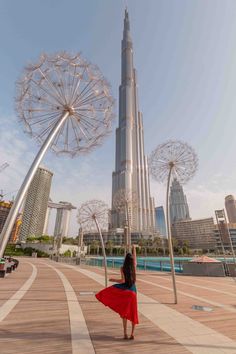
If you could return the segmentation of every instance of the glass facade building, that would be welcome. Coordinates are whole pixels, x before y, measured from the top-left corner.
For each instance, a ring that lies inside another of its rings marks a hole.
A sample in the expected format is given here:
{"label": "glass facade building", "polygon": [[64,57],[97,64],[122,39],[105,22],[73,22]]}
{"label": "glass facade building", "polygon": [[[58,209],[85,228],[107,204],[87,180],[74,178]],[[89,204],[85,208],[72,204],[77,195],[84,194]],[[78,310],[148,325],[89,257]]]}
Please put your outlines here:
{"label": "glass facade building", "polygon": [[160,207],[156,207],[155,210],[156,223],[158,231],[160,232],[160,236],[162,236],[166,237],[167,235],[166,230],[166,226],[165,215],[163,206],[158,206]]}
{"label": "glass facade building", "polygon": [[169,198],[170,206],[170,219],[172,224],[176,222],[177,221],[185,220],[189,220],[190,219],[189,208],[188,206],[186,197],[183,191],[183,187],[180,185],[179,181],[175,178],[174,177],[170,190],[170,200]]}
{"label": "glass facade building", "polygon": [[47,169],[39,166],[31,183],[26,196],[22,220],[22,224],[19,237],[21,241],[26,241],[27,237],[32,236],[42,236],[45,222],[48,204],[50,190],[53,173]]}

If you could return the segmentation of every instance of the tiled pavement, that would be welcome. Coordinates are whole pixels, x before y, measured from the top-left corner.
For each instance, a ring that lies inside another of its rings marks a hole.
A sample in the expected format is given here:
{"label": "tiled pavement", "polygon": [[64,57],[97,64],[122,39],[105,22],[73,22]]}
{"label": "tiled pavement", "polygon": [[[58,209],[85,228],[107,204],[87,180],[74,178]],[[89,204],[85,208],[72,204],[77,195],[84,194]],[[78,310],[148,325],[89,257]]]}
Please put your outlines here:
{"label": "tiled pavement", "polygon": [[[93,293],[99,291],[104,285],[103,269],[88,267],[69,266],[43,259],[20,258],[20,265],[16,271],[5,278],[0,278],[0,354],[27,354],[31,353],[58,354],[127,353],[205,354],[236,353],[236,284],[233,278],[210,278],[177,276],[178,304],[174,306],[171,278],[167,273],[139,272],[137,279],[140,324],[136,327],[135,341],[122,340],[122,323],[118,315],[98,302]],[[193,305],[207,306],[213,308],[211,312],[200,311],[192,309]],[[117,273],[117,270],[109,270],[110,273]]]}

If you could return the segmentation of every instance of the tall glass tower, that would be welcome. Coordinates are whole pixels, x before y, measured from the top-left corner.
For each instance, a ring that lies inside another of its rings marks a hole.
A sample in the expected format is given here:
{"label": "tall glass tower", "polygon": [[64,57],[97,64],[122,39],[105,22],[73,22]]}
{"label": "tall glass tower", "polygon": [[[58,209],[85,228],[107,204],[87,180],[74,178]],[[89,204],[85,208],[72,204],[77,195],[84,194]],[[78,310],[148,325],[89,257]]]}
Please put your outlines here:
{"label": "tall glass tower", "polygon": [[183,187],[180,185],[179,181],[175,178],[174,178],[171,186],[170,193],[170,219],[172,224],[177,221],[186,220],[190,220],[189,209],[186,197],[183,191]]}
{"label": "tall glass tower", "polygon": [[112,204],[111,219],[112,228],[120,228],[124,226],[124,214],[114,209],[114,197],[118,190],[124,190],[135,195],[135,202],[131,203],[129,215],[132,232],[149,233],[153,233],[155,226],[155,221],[154,200],[150,196],[149,174],[148,170],[147,159],[144,153],[144,144],[142,114],[139,110],[138,100],[137,79],[136,71],[133,66],[133,46],[131,38],[129,18],[127,10],[125,10],[124,26],[122,43],[121,66],[121,84],[119,88],[119,125],[116,131],[116,159],[115,170],[112,176]]}
{"label": "tall glass tower", "polygon": [[47,210],[48,203],[52,177],[53,173],[47,169],[40,166],[37,170],[28,190],[25,202],[22,221],[22,224],[19,237],[21,241],[26,241],[28,236],[42,236],[43,231],[44,227]]}
{"label": "tall glass tower", "polygon": [[161,236],[162,236],[166,237],[167,233],[166,232],[166,226],[165,215],[163,206],[160,206],[155,208],[156,222],[157,228],[159,231]]}

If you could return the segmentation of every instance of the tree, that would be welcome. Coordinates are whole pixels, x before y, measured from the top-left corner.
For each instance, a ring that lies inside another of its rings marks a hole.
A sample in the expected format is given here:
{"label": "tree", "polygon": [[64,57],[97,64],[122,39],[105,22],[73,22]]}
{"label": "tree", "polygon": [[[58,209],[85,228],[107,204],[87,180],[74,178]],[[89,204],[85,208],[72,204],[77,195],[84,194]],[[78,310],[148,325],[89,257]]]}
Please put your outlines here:
{"label": "tree", "polygon": [[106,243],[106,247],[109,252],[110,257],[111,256],[113,251],[114,244],[112,240],[108,240]]}
{"label": "tree", "polygon": [[68,250],[64,252],[63,255],[65,257],[71,257],[71,252],[72,251]]}
{"label": "tree", "polygon": [[90,250],[92,254],[95,254],[96,251],[98,254],[98,250],[97,252],[99,246],[99,242],[97,240],[93,240],[90,246]]}

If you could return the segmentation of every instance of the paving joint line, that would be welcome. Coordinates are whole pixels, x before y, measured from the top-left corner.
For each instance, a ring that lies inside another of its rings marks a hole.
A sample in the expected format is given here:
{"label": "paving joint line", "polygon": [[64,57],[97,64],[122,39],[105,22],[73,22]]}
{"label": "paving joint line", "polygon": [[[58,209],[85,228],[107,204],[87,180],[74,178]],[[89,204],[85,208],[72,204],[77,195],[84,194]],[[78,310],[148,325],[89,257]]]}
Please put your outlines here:
{"label": "paving joint line", "polygon": [[47,264],[47,266],[53,269],[57,273],[60,278],[64,288],[67,300],[69,313],[71,336],[72,354],[95,354],[95,352],[89,332],[82,310],[75,292],[71,284],[65,275],[59,270],[51,265]]}
{"label": "paving joint line", "polygon": [[[155,325],[168,334],[192,353],[195,354],[203,354],[204,350],[206,350],[212,354],[236,354],[236,342],[224,335],[175,310],[165,305],[161,304],[157,301],[143,294],[138,293],[138,298],[142,301],[139,301],[139,312],[151,321]],[[84,269],[78,269],[73,266],[63,264],[68,268],[72,269],[83,274],[104,286],[104,277],[94,272]]]}
{"label": "paving joint line", "polygon": [[29,278],[27,280],[21,287],[21,288],[14,293],[1,307],[0,305],[0,323],[5,319],[14,308],[27,292],[29,290],[33,283],[37,275],[37,269],[35,265],[29,262],[25,262],[31,265],[33,269],[31,274]]}

